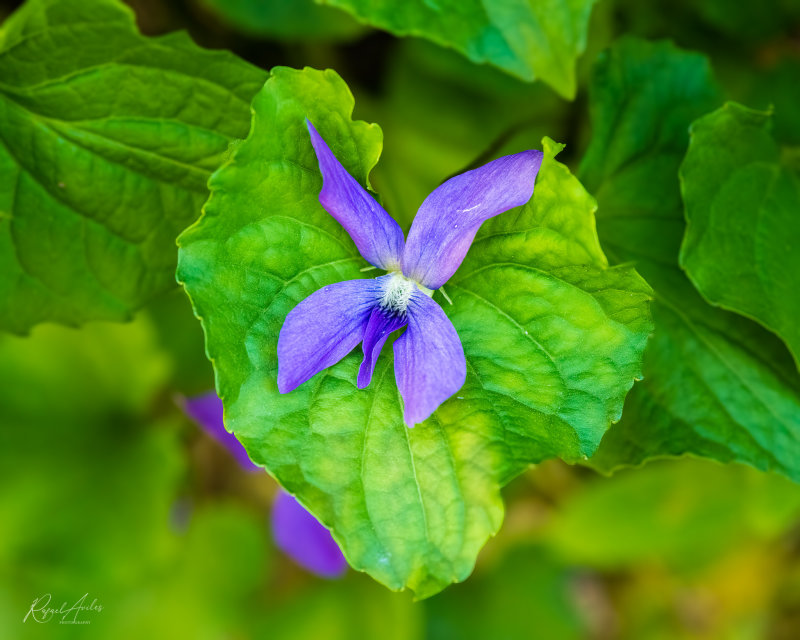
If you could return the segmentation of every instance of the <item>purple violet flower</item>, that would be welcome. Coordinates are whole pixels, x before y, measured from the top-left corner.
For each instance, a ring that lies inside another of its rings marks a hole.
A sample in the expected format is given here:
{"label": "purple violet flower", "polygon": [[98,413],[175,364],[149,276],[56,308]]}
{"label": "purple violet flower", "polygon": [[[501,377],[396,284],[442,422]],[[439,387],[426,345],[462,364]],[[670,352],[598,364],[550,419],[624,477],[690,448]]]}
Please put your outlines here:
{"label": "purple violet flower", "polygon": [[[321,577],[328,578],[340,577],[347,570],[347,563],[339,548],[326,528],[288,493],[279,490],[272,507],[271,519],[274,539],[278,548],[300,566]],[[222,402],[214,390],[205,394],[185,399],[183,406],[185,413],[213,438],[227,449],[244,470],[257,472],[260,468],[251,462],[243,446],[224,426]],[[180,503],[174,514],[179,526],[185,526],[186,504]]]}
{"label": "purple violet flower", "polygon": [[309,120],[305,120],[324,180],[319,199],[323,207],[346,229],[365,261],[390,273],[373,279],[351,280],[325,286],[302,301],[287,315],[278,339],[278,390],[287,394],[325,368],[337,363],[361,342],[364,355],[356,383],[360,389],[369,385],[380,351],[392,331],[407,327],[394,344],[395,377],[404,405],[404,419],[409,428],[428,418],[439,405],[461,388],[467,375],[463,349],[455,328],[431,295],[457,271],[483,221],[527,202],[533,194],[534,182],[543,158],[542,152],[531,150],[499,158],[479,168],[455,176],[436,188],[421,204],[405,242],[400,226],[351,175],[344,169]]}

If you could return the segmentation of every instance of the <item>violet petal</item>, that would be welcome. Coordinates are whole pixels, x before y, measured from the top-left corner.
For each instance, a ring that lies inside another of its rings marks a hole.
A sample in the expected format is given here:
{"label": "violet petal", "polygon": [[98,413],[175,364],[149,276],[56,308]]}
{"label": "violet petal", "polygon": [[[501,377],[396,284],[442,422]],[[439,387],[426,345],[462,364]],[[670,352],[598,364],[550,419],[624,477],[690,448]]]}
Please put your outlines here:
{"label": "violet petal", "polygon": [[538,151],[526,151],[499,158],[480,167],[454,177],[442,184],[425,199],[417,213],[408,236],[402,261],[402,271],[408,277],[431,289],[438,289],[453,275],[463,260],[479,227],[485,220],[527,202],[532,197],[535,180],[544,155]]}
{"label": "violet petal", "polygon": [[186,398],[183,407],[186,414],[210,436],[228,450],[242,468],[248,471],[259,471],[260,467],[252,463],[245,449],[232,433],[227,431],[223,422],[223,405],[215,390],[202,395]]}
{"label": "violet petal", "polygon": [[397,223],[353,177],[344,168],[318,133],[310,121],[306,120],[312,143],[317,156],[319,167],[323,177],[323,186],[318,198],[325,210],[333,216],[348,232],[362,256],[371,264],[389,271],[399,270],[404,243],[403,232]]}
{"label": "violet petal", "polygon": [[361,342],[373,307],[378,302],[379,288],[374,279],[361,279],[341,282],[325,286],[300,302],[286,317],[278,337],[278,388],[281,393],[289,392],[321,371],[338,362]]}
{"label": "violet petal", "polygon": [[274,540],[278,548],[300,566],[321,577],[332,578],[340,577],[347,570],[347,563],[329,531],[322,525],[301,505],[288,493],[280,490],[273,504],[271,517]]}
{"label": "violet petal", "polygon": [[383,346],[391,333],[407,324],[407,318],[405,314],[389,314],[377,305],[372,311],[365,331],[362,345],[364,356],[359,372],[357,382],[358,388],[362,389],[368,386],[371,380],[377,360]]}
{"label": "violet petal", "polygon": [[404,420],[409,427],[424,421],[436,410],[438,406],[462,387],[466,378],[466,363],[462,345],[456,330],[439,305],[422,292],[416,292],[409,301],[407,330],[394,342],[395,368],[396,382],[404,402]]}

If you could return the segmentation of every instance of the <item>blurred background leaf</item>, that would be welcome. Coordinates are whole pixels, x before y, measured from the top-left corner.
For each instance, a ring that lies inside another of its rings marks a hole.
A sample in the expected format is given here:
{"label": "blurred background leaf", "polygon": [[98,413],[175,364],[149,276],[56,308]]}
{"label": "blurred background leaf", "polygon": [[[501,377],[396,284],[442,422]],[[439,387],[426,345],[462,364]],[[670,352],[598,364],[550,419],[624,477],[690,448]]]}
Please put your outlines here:
{"label": "blurred background leaf", "polygon": [[315,41],[346,42],[363,34],[367,30],[346,13],[332,8],[315,4],[313,0],[198,0],[202,5],[206,6],[230,25],[245,34],[282,41],[299,41],[308,40]]}

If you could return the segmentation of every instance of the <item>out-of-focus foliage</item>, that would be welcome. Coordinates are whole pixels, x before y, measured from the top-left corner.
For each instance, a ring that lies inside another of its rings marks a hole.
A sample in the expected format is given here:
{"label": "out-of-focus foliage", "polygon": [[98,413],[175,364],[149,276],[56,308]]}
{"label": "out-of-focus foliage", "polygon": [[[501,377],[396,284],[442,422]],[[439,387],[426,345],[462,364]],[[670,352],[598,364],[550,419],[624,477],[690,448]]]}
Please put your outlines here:
{"label": "out-of-focus foliage", "polygon": [[547,2],[534,2],[527,0],[440,0],[434,3],[421,0],[406,0],[388,3],[381,0],[318,0],[350,11],[359,18],[372,25],[402,36],[408,35],[424,37],[443,46],[455,48],[474,62],[492,64],[524,80],[540,78],[566,98],[573,98],[576,90],[575,61],[586,47],[586,33],[594,0],[551,0]]}
{"label": "out-of-focus foliage", "polygon": [[237,29],[246,34],[284,41],[299,41],[307,39],[317,41],[348,41],[364,33],[366,29],[344,12],[329,7],[316,5],[313,0],[198,0]]}
{"label": "out-of-focus foliage", "polygon": [[0,37],[0,312],[0,328],[22,334],[39,322],[52,321],[73,325],[94,319],[125,319],[152,296],[174,285],[174,241],[177,233],[197,218],[207,194],[206,180],[219,164],[230,140],[245,136],[249,122],[249,101],[265,78],[265,73],[226,52],[203,51],[180,33],[157,39],[145,39],[136,30],[132,12],[114,0],[31,0],[4,24]]}
{"label": "out-of-focus foliage", "polygon": [[779,471],[800,481],[800,378],[788,354],[776,339],[749,320],[711,307],[697,293],[678,265],[678,253],[685,226],[677,171],[687,148],[689,124],[718,102],[718,94],[706,61],[699,55],[682,52],[670,44],[625,40],[600,59],[592,84],[593,139],[581,166],[581,176],[598,198],[598,230],[604,247],[615,261],[632,261],[655,290],[653,313],[656,329],[645,355],[644,380],[634,388],[627,401],[621,422],[610,430],[591,464],[603,470],[638,463],[653,457],[690,453],[723,461],[743,461],[759,468]]}
{"label": "out-of-focus foliage", "polygon": [[658,461],[641,470],[625,470],[609,480],[589,482],[569,493],[542,528],[543,540],[560,561],[584,567],[576,576],[573,595],[591,632],[585,637],[642,640],[666,638],[772,638],[789,640],[796,633],[797,613],[788,602],[796,602],[798,556],[796,527],[800,510],[800,489],[788,480],[736,465],[723,466],[705,461]]}
{"label": "out-of-focus foliage", "polygon": [[687,461],[676,464],[655,463],[639,471],[622,473],[602,483],[597,483],[572,498],[555,518],[548,531],[553,547],[568,561],[603,569],[616,569],[642,562],[657,562],[690,573],[709,566],[747,540],[758,538],[769,541],[791,526],[800,512],[800,488],[780,476],[759,473],[738,465],[725,468],[705,462]]}
{"label": "out-of-focus foliage", "polygon": [[[796,95],[798,77],[800,77],[800,55],[792,57],[780,57],[776,60],[766,62],[749,76],[738,93],[740,98],[748,105],[770,110],[771,114],[772,132],[778,142],[783,145],[795,146],[800,145],[800,118],[798,114]],[[769,57],[776,56],[772,52]]]}
{"label": "out-of-focus foliage", "polygon": [[800,298],[795,277],[800,275],[800,174],[800,156],[788,149],[783,159],[781,149],[770,135],[770,113],[749,110],[735,103],[730,103],[693,123],[689,149],[681,168],[682,194],[686,209],[687,226],[679,261],[699,291],[711,303],[755,319],[782,338],[800,364]]}
{"label": "out-of-focus foliage", "polygon": [[739,43],[739,49],[755,46],[771,38],[779,37],[783,34],[790,34],[800,18],[800,2],[796,0],[765,0],[759,3],[730,2],[726,0],[653,0],[645,4],[632,0],[617,0],[616,4],[625,17],[625,26],[632,30],[649,35],[659,35],[666,31],[672,31],[676,38],[690,38],[706,44],[706,48],[713,48],[721,43],[715,41],[716,37],[723,36]]}
{"label": "out-of-focus foliage", "polygon": [[173,290],[152,300],[147,307],[148,315],[152,318],[159,346],[170,354],[174,363],[171,372],[170,386],[173,390],[186,396],[198,395],[211,389],[214,384],[213,368],[206,356],[204,348],[204,338],[202,328],[193,314],[190,302],[181,290]]}
{"label": "out-of-focus foliage", "polygon": [[0,338],[0,402],[3,408],[3,428],[0,432],[0,516],[4,529],[0,546],[0,627],[5,637],[43,637],[39,622],[20,624],[35,598],[51,593],[55,608],[71,597],[70,605],[88,591],[87,605],[96,597],[105,610],[78,616],[92,621],[90,637],[140,638],[145,635],[178,635],[194,628],[193,637],[212,637],[231,623],[233,610],[241,605],[241,598],[262,575],[263,532],[251,516],[220,504],[200,508],[183,534],[170,527],[173,504],[186,461],[173,418],[149,419],[170,374],[172,360],[158,347],[153,325],[143,317],[130,325],[90,325],[81,332],[49,326],[37,328],[29,338]]}
{"label": "out-of-focus foliage", "polygon": [[182,235],[179,275],[204,322],[228,425],[245,444],[252,459],[263,464],[332,530],[352,565],[365,570],[392,588],[410,587],[423,597],[469,575],[479,548],[497,529],[501,516],[498,488],[530,463],[555,456],[573,461],[592,454],[609,424],[620,417],[623,399],[640,372],[641,355],[651,328],[647,307],[650,289],[630,267],[608,269],[594,229],[594,201],[565,167],[553,159],[560,147],[545,140],[545,157],[532,202],[483,225],[466,259],[448,285],[454,304],[444,306],[459,334],[467,359],[468,383],[421,428],[410,431],[404,425],[389,354],[384,354],[369,389],[358,390],[353,372],[361,357],[355,353],[287,396],[276,390],[276,340],[286,314],[300,301],[325,284],[364,277],[365,263],[340,225],[316,203],[321,179],[307,180],[304,169],[316,162],[303,127],[308,116],[344,164],[363,181],[380,150],[379,131],[360,123],[348,124],[353,97],[334,73],[277,69],[254,103],[255,120],[249,137],[211,181],[213,196],[202,220]]}
{"label": "out-of-focus foliage", "polygon": [[468,640],[484,638],[520,638],[535,637],[574,640],[584,637],[585,629],[574,593],[575,574],[553,558],[549,552],[541,547],[530,544],[520,544],[511,548],[500,558],[495,560],[489,568],[464,585],[457,585],[431,601],[427,607],[427,633],[429,638],[436,639]]}

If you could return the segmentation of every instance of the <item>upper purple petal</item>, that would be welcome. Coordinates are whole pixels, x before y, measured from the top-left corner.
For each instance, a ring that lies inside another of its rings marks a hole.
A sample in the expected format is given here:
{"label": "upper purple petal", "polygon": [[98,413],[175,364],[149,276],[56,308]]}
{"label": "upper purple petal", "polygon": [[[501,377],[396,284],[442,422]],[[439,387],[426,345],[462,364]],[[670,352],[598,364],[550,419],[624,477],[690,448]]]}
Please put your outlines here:
{"label": "upper purple petal", "polygon": [[431,289],[438,289],[453,275],[463,260],[479,227],[485,220],[527,202],[533,194],[535,179],[544,155],[538,151],[525,151],[520,153],[499,158],[480,167],[454,177],[442,184],[425,199],[417,213],[408,236],[402,260],[402,271],[408,277]]}
{"label": "upper purple petal", "polygon": [[227,431],[223,422],[223,407],[222,402],[214,390],[205,394],[185,399],[183,406],[185,413],[202,428],[208,434],[228,450],[243,469],[250,471],[257,471],[261,468],[252,463],[245,449],[232,433]]}
{"label": "upper purple petal", "polygon": [[341,576],[347,570],[347,563],[329,531],[323,526],[301,505],[290,494],[280,491],[273,505],[271,518],[274,538],[277,546],[298,564],[308,570],[322,577],[333,578]]}
{"label": "upper purple petal", "polygon": [[338,362],[362,341],[372,309],[377,302],[379,294],[378,286],[373,278],[340,282],[325,286],[305,299],[288,314],[281,329],[278,340],[278,389],[282,394],[291,391],[320,371]]}
{"label": "upper purple petal", "polygon": [[404,420],[409,427],[424,421],[436,410],[438,406],[462,387],[466,378],[466,363],[461,342],[454,327],[439,305],[422,292],[416,292],[411,298],[408,309],[408,328],[394,343],[395,367],[396,382],[404,402]]}
{"label": "upper purple petal", "polygon": [[358,375],[357,386],[362,389],[368,386],[371,380],[378,357],[383,346],[391,333],[407,324],[407,316],[403,314],[389,314],[380,307],[376,305],[371,314],[365,330],[362,347],[364,356]]}
{"label": "upper purple petal", "polygon": [[372,265],[388,270],[399,270],[404,243],[403,232],[397,223],[353,177],[344,168],[318,133],[310,121],[306,120],[323,179],[323,186],[319,196],[320,203],[348,232],[362,256]]}

